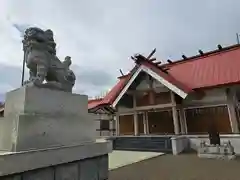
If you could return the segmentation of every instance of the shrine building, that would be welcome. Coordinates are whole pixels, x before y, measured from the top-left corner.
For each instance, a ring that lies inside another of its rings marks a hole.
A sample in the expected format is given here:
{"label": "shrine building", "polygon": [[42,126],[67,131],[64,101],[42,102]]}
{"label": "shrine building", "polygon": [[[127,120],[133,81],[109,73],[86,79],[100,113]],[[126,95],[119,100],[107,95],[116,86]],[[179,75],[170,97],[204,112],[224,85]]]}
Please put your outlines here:
{"label": "shrine building", "polygon": [[131,135],[131,136],[150,135],[199,134],[207,134],[210,126],[214,125],[221,134],[228,134],[239,133],[240,122],[239,115],[240,87],[240,45],[236,45],[225,47],[218,45],[217,50],[206,52],[199,50],[199,55],[191,57],[187,57],[183,55],[181,60],[175,61],[168,60],[168,64],[163,64],[150,57],[155,53],[153,52],[147,57],[140,55],[132,57],[135,63],[134,68],[127,74],[120,77],[117,83],[104,98],[97,101],[91,108],[101,107],[110,107],[115,110],[115,123],[116,135],[120,136]]}

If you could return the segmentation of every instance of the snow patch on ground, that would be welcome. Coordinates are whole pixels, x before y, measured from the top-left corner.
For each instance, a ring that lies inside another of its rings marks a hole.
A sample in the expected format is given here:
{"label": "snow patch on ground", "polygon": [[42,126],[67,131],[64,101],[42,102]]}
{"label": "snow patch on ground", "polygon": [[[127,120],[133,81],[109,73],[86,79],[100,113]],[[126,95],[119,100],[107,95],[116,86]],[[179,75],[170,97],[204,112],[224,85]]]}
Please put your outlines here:
{"label": "snow patch on ground", "polygon": [[109,170],[111,170],[122,167],[128,165],[145,160],[155,157],[159,156],[164,155],[164,153],[158,152],[147,152],[129,151],[113,151],[113,152],[109,154]]}

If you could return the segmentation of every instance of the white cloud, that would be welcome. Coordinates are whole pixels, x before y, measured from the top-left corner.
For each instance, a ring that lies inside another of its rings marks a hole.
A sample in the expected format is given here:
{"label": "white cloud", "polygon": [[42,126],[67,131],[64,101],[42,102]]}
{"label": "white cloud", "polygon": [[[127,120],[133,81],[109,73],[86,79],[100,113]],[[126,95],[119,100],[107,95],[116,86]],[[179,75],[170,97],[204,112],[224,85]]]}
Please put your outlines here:
{"label": "white cloud", "polygon": [[[186,55],[193,55],[200,47],[204,50],[215,48],[217,44],[229,45],[236,42],[235,37],[235,33],[240,31],[240,26],[239,22],[240,14],[238,8],[240,4],[238,0],[221,1],[213,0],[209,1],[205,0],[200,1],[186,0],[181,1],[177,0],[169,0],[171,1],[159,0],[146,1],[140,0],[130,0],[117,1],[107,0],[103,1],[95,0],[26,0],[0,0],[0,37],[1,41],[0,56],[0,64],[7,65],[9,69],[13,66],[21,67],[23,53],[22,48],[21,39],[18,32],[11,24],[16,23],[22,25],[28,24],[38,26],[42,28],[49,28],[53,30],[57,44],[57,54],[61,60],[67,55],[72,56],[73,63],[79,68],[77,74],[80,78],[75,87],[76,91],[94,95],[108,89],[114,84],[116,76],[120,75],[119,70],[121,67],[125,73],[132,67],[132,61],[128,58],[134,53],[141,53],[148,54],[153,48],[157,47],[157,56],[160,60],[170,58],[179,59],[182,53],[186,53]],[[0,81],[1,86],[16,88],[19,84],[15,82]],[[108,72],[110,77],[107,81],[101,77],[106,77],[103,71]],[[19,75],[17,75],[13,71],[11,75],[19,80]],[[95,84],[97,79],[102,83]],[[3,73],[7,73],[6,68]]]}

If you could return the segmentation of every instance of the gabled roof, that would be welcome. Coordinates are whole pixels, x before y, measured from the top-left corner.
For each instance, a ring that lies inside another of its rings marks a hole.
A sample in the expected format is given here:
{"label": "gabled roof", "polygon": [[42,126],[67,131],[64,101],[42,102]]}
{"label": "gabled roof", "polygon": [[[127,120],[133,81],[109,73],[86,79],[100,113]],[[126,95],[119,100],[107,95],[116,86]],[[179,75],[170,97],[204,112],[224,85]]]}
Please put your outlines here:
{"label": "gabled roof", "polygon": [[169,74],[165,72],[160,68],[152,62],[145,59],[141,60],[140,59],[136,61],[136,63],[138,68],[134,71],[132,71],[130,80],[125,84],[124,88],[120,91],[118,95],[112,104],[113,107],[117,106],[116,105],[128,89],[139,74],[140,72],[144,72],[148,74],[158,81],[183,98],[186,98],[188,94],[192,92],[193,90],[189,88],[180,82]]}
{"label": "gabled roof", "polygon": [[[187,92],[196,90],[204,88],[212,88],[225,85],[238,84],[240,83],[240,45],[235,45],[216,50],[199,55],[180,60],[166,65],[163,65],[158,68],[155,66],[153,67],[149,64],[141,63],[145,66],[157,72],[162,76],[168,76],[164,78],[176,85],[182,90]],[[113,103],[130,80],[133,73],[128,73],[130,74],[120,77],[118,82],[107,95],[103,98],[102,102],[111,104]],[[164,71],[167,72],[163,75]]]}

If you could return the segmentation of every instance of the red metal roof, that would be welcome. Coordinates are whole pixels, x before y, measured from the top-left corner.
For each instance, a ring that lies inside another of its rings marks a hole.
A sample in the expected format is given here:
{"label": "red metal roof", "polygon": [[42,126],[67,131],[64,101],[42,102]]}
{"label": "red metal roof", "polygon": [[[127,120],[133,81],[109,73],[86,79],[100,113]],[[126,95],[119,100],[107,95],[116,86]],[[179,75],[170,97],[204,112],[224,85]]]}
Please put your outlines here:
{"label": "red metal roof", "polygon": [[[181,60],[167,65],[163,65],[158,68],[148,63],[144,62],[144,65],[147,66],[156,72],[162,77],[162,76],[168,80],[173,83],[174,82],[177,86],[182,88],[188,92],[192,90],[203,88],[211,88],[223,85],[236,84],[240,83],[240,44],[232,46],[206,53],[203,55],[199,55],[189,58],[186,60]],[[130,78],[130,75],[127,75],[120,77],[118,82],[112,89],[104,98],[100,103],[107,103],[112,104]],[[165,73],[159,69],[164,67],[168,73]]]}
{"label": "red metal roof", "polygon": [[104,98],[102,102],[105,103],[107,103],[112,104],[113,102],[117,97],[120,92],[124,87],[130,78],[131,77],[129,73],[128,75],[127,75],[120,77],[119,76],[119,80],[118,82],[109,92]]}
{"label": "red metal roof", "polygon": [[88,109],[90,109],[98,106],[99,105],[105,104],[109,104],[111,105],[117,96],[124,87],[125,83],[127,83],[128,79],[129,79],[130,75],[124,75],[126,76],[119,77],[119,81],[118,82],[108,93],[103,99],[97,99],[89,100],[88,103]]}
{"label": "red metal roof", "polygon": [[168,73],[170,74],[184,84],[193,89],[206,88],[217,86],[240,83],[240,46],[238,45],[226,50],[222,50],[215,53],[210,54],[206,56],[201,56],[189,60],[185,60],[181,62],[174,63],[171,65],[169,67]]}
{"label": "red metal roof", "polygon": [[98,106],[99,105],[103,104],[101,103],[103,99],[101,98],[97,99],[94,99],[88,100],[88,109],[91,109]]}

